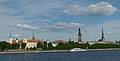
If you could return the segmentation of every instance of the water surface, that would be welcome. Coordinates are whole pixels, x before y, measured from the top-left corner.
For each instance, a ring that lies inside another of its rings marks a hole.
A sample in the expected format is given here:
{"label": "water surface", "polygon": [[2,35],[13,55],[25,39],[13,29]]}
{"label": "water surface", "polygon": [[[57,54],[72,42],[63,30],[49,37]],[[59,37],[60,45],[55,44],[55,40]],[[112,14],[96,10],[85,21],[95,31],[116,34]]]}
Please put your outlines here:
{"label": "water surface", "polygon": [[25,54],[1,54],[0,57],[0,61],[120,61],[120,51],[90,51],[88,52],[50,52],[44,53],[46,52],[39,53]]}

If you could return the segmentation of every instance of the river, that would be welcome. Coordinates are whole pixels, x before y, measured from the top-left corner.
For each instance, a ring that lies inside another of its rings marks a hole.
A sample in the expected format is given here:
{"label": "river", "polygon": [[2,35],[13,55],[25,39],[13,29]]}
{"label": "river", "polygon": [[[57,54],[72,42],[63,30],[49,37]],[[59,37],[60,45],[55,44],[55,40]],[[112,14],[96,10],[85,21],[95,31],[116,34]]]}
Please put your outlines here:
{"label": "river", "polygon": [[26,53],[22,54],[0,54],[0,61],[120,61],[120,51],[86,51],[82,52],[44,52],[34,53],[24,54]]}

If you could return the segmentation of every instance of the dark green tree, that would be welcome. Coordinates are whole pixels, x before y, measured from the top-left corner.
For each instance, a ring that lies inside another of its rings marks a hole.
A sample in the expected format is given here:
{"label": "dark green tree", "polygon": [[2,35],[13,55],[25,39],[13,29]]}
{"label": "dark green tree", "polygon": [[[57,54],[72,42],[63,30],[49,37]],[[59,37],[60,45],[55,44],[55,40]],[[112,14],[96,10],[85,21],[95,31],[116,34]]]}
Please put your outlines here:
{"label": "dark green tree", "polygon": [[38,42],[37,44],[37,48],[43,48],[43,46],[44,46],[42,42]]}
{"label": "dark green tree", "polygon": [[45,50],[47,50],[47,46],[48,48],[47,43],[45,40],[43,44],[44,45],[42,49]]}
{"label": "dark green tree", "polygon": [[11,49],[19,49],[20,44],[16,43],[12,43],[14,44],[11,44]]}
{"label": "dark green tree", "polygon": [[48,43],[48,49],[54,49],[54,46],[53,48],[52,43]]}
{"label": "dark green tree", "polygon": [[3,51],[7,49],[10,49],[10,44],[5,41],[1,41],[0,44],[0,50]]}
{"label": "dark green tree", "polygon": [[21,46],[22,49],[25,49],[26,43],[22,43]]}

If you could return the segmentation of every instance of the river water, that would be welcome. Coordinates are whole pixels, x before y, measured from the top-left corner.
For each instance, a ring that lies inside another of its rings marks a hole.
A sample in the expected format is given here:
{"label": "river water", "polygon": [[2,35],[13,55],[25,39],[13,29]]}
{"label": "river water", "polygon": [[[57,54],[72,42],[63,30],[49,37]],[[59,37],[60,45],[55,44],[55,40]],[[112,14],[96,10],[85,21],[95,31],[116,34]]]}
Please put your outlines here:
{"label": "river water", "polygon": [[37,53],[23,54],[0,54],[0,61],[120,61],[120,51],[89,51],[85,52],[41,52]]}

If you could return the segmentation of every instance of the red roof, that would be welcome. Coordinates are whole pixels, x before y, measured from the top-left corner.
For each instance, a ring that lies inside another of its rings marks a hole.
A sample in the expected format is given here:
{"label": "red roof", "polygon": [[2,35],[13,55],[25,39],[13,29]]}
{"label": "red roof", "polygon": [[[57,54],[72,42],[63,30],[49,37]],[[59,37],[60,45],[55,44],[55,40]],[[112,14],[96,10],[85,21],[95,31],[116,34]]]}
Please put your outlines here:
{"label": "red roof", "polygon": [[29,40],[26,42],[33,42],[31,43],[36,42],[34,43],[39,42],[43,42],[40,40]]}
{"label": "red roof", "polygon": [[12,44],[16,43],[16,40],[12,40]]}

